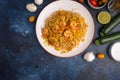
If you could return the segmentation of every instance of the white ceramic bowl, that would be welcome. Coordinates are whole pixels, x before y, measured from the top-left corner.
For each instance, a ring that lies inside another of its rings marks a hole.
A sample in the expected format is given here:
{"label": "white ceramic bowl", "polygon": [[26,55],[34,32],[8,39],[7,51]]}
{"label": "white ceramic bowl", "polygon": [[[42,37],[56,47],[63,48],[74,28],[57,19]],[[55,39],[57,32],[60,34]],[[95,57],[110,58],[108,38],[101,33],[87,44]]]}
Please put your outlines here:
{"label": "white ceramic bowl", "polygon": [[[37,38],[39,42],[44,49],[51,54],[55,56],[62,57],[70,57],[75,56],[81,53],[85,50],[86,50],[88,46],[89,46],[92,41],[94,34],[94,24],[93,19],[91,15],[87,9],[81,4],[75,1],[69,0],[57,0],[59,1],[55,1],[51,3],[42,10],[38,17],[36,24],[36,32]],[[45,43],[44,45],[44,41],[42,37],[41,28],[44,27],[45,21],[45,19],[49,16],[54,12],[60,10],[62,10],[60,9],[67,10],[77,12],[81,14],[81,16],[83,16],[84,17],[86,22],[88,25],[88,29],[85,40],[84,42],[79,44],[76,48],[72,49],[73,50],[67,53],[63,54],[62,54],[58,51],[56,51],[53,47],[49,46],[48,47]]]}
{"label": "white ceramic bowl", "polygon": [[120,42],[115,42],[110,48],[110,54],[112,58],[116,61],[120,62]]}

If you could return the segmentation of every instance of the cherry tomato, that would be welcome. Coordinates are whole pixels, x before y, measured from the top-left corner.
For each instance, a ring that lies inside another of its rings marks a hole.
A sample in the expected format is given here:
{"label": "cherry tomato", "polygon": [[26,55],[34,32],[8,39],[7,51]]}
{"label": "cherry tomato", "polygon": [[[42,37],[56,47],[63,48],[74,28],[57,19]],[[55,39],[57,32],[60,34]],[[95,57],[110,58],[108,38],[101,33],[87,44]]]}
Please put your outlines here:
{"label": "cherry tomato", "polygon": [[97,1],[95,0],[90,0],[90,3],[94,6],[96,7],[97,5]]}
{"label": "cherry tomato", "polygon": [[35,21],[35,16],[30,16],[28,19],[30,23],[31,21],[31,23]]}
{"label": "cherry tomato", "polygon": [[105,58],[105,55],[102,53],[98,53],[97,56],[97,58],[101,59]]}
{"label": "cherry tomato", "polygon": [[78,0],[78,2],[83,3],[85,1],[83,0]]}

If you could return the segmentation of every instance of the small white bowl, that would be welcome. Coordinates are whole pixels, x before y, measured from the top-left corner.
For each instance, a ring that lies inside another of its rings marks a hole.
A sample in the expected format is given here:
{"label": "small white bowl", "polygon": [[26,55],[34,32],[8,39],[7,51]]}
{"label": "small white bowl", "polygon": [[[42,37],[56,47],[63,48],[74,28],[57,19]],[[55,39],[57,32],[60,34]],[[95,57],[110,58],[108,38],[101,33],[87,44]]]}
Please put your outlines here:
{"label": "small white bowl", "polygon": [[108,0],[107,1],[105,4],[99,7],[97,7],[93,6],[90,2],[90,0],[87,0],[90,7],[92,7],[94,9],[100,9],[106,6],[106,5],[108,1]]}
{"label": "small white bowl", "polygon": [[110,56],[116,61],[120,62],[120,42],[116,42],[111,46],[109,52],[110,50]]}

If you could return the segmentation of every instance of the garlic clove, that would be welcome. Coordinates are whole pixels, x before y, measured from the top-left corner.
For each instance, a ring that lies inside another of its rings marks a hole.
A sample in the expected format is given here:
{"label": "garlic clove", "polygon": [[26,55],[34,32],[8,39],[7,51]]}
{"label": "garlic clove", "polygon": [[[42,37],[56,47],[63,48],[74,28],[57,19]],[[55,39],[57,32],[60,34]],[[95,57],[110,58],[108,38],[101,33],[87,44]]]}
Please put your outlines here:
{"label": "garlic clove", "polygon": [[26,5],[26,9],[31,12],[33,12],[37,11],[37,7],[34,3],[30,3]]}
{"label": "garlic clove", "polygon": [[38,5],[41,5],[43,2],[43,0],[34,0],[34,3]]}

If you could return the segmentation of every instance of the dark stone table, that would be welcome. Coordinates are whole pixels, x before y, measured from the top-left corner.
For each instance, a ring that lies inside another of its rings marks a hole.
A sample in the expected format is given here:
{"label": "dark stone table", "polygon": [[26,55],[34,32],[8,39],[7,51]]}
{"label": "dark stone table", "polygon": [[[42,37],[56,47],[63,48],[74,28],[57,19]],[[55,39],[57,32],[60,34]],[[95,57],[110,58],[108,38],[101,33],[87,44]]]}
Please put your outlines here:
{"label": "dark stone table", "polygon": [[[53,56],[46,52],[41,46],[38,42],[36,37],[35,30],[35,23],[29,23],[28,21],[28,17],[32,15],[36,16],[37,17],[42,9],[47,5],[56,0],[44,0],[44,2],[42,5],[38,6],[38,8],[37,12],[31,13],[27,11],[25,7],[27,3],[33,2],[33,0],[0,0],[0,80],[120,80],[120,63],[115,61],[109,56],[109,52],[108,50],[110,46],[112,43],[107,44],[103,45],[97,46],[92,43],[91,44],[84,52],[77,56],[69,58],[61,58]],[[95,32],[93,42],[98,36],[98,35],[100,28],[104,26],[100,24],[99,24],[96,18],[97,14],[101,11],[108,11],[107,7],[99,10],[92,9],[87,3],[86,0],[84,1],[86,2],[82,3],[91,13],[93,17],[95,24]],[[96,58],[93,62],[89,63],[83,60],[82,56],[83,58],[84,53],[89,52],[89,51],[93,51],[95,55],[100,52],[105,53],[106,58],[101,60]],[[115,31],[120,31],[120,25],[113,30]],[[110,12],[113,18],[116,14]]]}

